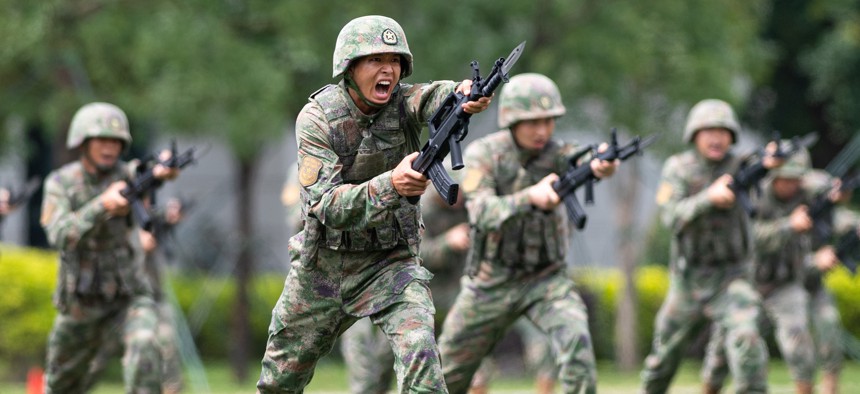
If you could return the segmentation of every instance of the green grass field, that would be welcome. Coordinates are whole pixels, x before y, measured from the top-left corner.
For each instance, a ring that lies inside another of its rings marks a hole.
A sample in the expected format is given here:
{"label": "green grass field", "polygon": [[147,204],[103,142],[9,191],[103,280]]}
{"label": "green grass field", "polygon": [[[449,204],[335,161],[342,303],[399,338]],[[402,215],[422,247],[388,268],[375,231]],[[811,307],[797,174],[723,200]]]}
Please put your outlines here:
{"label": "green grass field", "polygon": [[[210,393],[215,394],[253,393],[257,376],[251,376],[247,381],[238,383],[233,380],[227,364],[222,363],[210,363],[205,367]],[[336,362],[321,362],[311,383],[306,389],[305,393],[347,393],[347,384],[345,370],[343,364]],[[638,372],[625,373],[617,370],[612,364],[604,363],[599,366],[599,393],[635,393],[638,388]],[[671,394],[701,393],[698,375],[699,364],[692,362],[685,362],[672,387]],[[531,393],[532,381],[528,376],[506,373],[504,377],[494,380],[491,386],[491,393]],[[779,361],[771,362],[769,378],[771,393],[792,393],[794,390],[785,365]],[[841,388],[844,393],[860,393],[860,363],[848,362],[842,375]],[[93,392],[97,394],[110,394],[123,392],[119,371],[109,371],[107,378]],[[0,394],[26,394],[24,382],[0,382]],[[188,381],[185,393],[206,393],[205,387],[194,387]],[[259,367],[255,362],[251,367],[251,374],[256,375]],[[729,393],[733,391],[730,387],[723,392]]]}

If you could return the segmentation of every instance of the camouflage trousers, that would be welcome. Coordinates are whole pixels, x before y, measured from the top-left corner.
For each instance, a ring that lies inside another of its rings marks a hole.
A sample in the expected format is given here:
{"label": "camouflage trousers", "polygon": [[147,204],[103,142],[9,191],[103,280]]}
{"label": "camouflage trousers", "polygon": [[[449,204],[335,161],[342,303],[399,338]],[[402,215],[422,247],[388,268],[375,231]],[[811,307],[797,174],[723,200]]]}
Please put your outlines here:
{"label": "camouflage trousers", "polygon": [[[181,392],[183,386],[182,365],[178,350],[178,339],[175,324],[173,307],[167,302],[163,300],[156,303],[158,319],[156,334],[162,359],[162,392],[166,394]],[[115,337],[101,347],[95,359],[91,362],[86,385],[88,389],[93,387],[109,364],[112,358],[121,355],[123,345],[120,337]]]}
{"label": "camouflage trousers", "polygon": [[726,350],[729,368],[739,393],[767,393],[767,347],[758,330],[758,322],[761,312],[761,300],[756,290],[745,280],[735,279],[723,290],[705,300],[699,300],[693,292],[684,289],[684,284],[678,283],[673,277],[669,292],[655,319],[655,330],[651,353],[646,357],[641,377],[643,382],[642,393],[666,393],[673,377],[677,371],[688,343],[693,336],[704,328],[708,319],[726,329]]}
{"label": "camouflage trousers", "polygon": [[121,342],[124,352],[122,362],[126,393],[161,393],[161,356],[156,336],[158,318],[154,301],[148,296],[139,296],[128,299],[83,304],[77,301],[70,301],[66,310],[60,313],[56,318],[49,338],[45,379],[46,393],[74,393],[85,392],[95,383],[90,372],[93,363],[105,346],[114,348],[116,343]]}
{"label": "camouflage trousers", "polygon": [[516,321],[513,328],[518,333],[523,345],[524,360],[526,367],[537,375],[538,377],[546,379],[556,379],[559,373],[559,369],[554,360],[549,341],[546,335],[537,327],[526,318],[521,318]]}
{"label": "camouflage trousers", "polygon": [[843,329],[840,315],[831,293],[821,285],[816,291],[810,294],[810,312],[818,359],[818,363],[824,372],[837,375],[841,370],[843,365]]}
{"label": "camouflage trousers", "polygon": [[432,276],[405,248],[392,251],[365,253],[338,252],[320,248],[313,264],[303,265],[295,249],[291,248],[292,266],[285,282],[284,289],[273,311],[260,379],[257,384],[259,393],[301,393],[312,378],[317,361],[331,351],[338,336],[361,318],[367,317],[384,332],[394,354],[394,367],[400,393],[446,393],[439,355],[434,335],[434,308],[427,283]]}
{"label": "camouflage trousers", "polygon": [[[806,291],[798,282],[778,287],[764,298],[763,304],[767,319],[761,322],[760,328],[768,323],[774,325],[776,341],[780,351],[788,366],[793,379],[797,382],[813,383],[816,367],[815,352],[806,306],[810,302]],[[717,324],[713,324],[702,371],[703,383],[711,387],[718,388],[723,386],[728,374],[728,364],[725,345],[726,335],[726,330],[724,326]]]}
{"label": "camouflage trousers", "polygon": [[546,277],[522,281],[514,281],[489,289],[480,287],[473,278],[463,277],[461,284],[461,291],[445,320],[439,340],[446,383],[451,393],[466,393],[473,375],[478,368],[482,359],[489,354],[497,343],[518,318],[525,316],[549,338],[557,364],[560,368],[560,380],[564,393],[594,393],[596,389],[597,372],[591,338],[588,328],[588,318],[585,305],[574,289],[574,283],[560,272]]}
{"label": "camouflage trousers", "polygon": [[[341,335],[341,350],[346,363],[350,392],[357,394],[383,394],[389,391],[394,373],[394,354],[384,332],[373,325],[369,319],[361,319]],[[473,385],[480,385],[485,386],[489,383],[493,368],[493,364],[489,358],[485,358],[473,379]],[[535,349],[537,353],[541,349]]]}

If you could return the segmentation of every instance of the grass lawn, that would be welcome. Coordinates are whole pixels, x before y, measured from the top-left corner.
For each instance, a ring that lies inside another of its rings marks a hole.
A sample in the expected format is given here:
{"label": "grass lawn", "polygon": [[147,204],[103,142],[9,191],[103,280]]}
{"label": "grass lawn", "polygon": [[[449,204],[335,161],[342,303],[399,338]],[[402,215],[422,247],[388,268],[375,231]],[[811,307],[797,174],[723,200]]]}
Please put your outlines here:
{"label": "grass lawn", "polygon": [[[211,394],[253,393],[259,367],[257,363],[252,364],[250,371],[252,375],[246,382],[238,383],[233,380],[228,366],[221,361],[206,364],[206,373]],[[338,362],[321,362],[311,383],[306,389],[305,393],[347,393],[347,384],[344,366]],[[636,393],[638,389],[638,372],[627,373],[618,371],[612,364],[604,363],[599,366],[599,393]],[[684,363],[671,389],[672,394],[701,393],[698,376],[699,364],[689,361]],[[533,393],[531,379],[523,375],[513,376],[508,374],[493,381],[491,385],[491,393]],[[769,380],[771,393],[793,393],[794,389],[785,366],[781,361],[775,361],[770,364]],[[848,362],[842,375],[841,391],[847,393],[860,393],[860,363]],[[123,393],[119,369],[110,371],[107,376],[93,393],[99,394]],[[21,382],[0,382],[0,393],[9,394],[26,394],[25,384]],[[206,392],[205,388],[193,387],[188,380],[186,393]],[[724,392],[729,393],[734,391],[729,386]]]}

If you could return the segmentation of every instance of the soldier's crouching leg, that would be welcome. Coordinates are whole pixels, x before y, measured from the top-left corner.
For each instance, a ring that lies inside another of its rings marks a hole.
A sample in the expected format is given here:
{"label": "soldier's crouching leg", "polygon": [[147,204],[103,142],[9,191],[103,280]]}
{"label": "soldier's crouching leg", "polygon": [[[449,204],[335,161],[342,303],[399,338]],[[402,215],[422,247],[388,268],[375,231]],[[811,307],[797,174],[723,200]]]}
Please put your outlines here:
{"label": "soldier's crouching leg", "polygon": [[721,317],[722,324],[726,327],[726,351],[729,365],[738,393],[767,393],[767,367],[768,355],[765,342],[759,332],[758,323],[761,312],[761,301],[759,295],[748,282],[737,280],[729,285],[726,296],[726,308]]}
{"label": "soldier's crouching leg", "polygon": [[541,301],[527,311],[528,316],[550,339],[552,347],[556,356],[556,361],[560,368],[559,379],[564,393],[596,393],[597,381],[597,371],[592,341],[588,327],[588,318],[585,305],[580,296],[571,290],[562,298],[552,299]]}
{"label": "soldier's crouching leg", "polygon": [[345,318],[336,300],[322,296],[314,291],[312,274],[294,264],[288,274],[283,291],[272,313],[272,317],[268,332],[268,339],[262,362],[262,368],[257,387],[259,393],[301,393],[312,378],[318,359],[330,352]]}
{"label": "soldier's crouching leg", "polygon": [[391,342],[395,357],[394,368],[397,376],[400,393],[447,393],[441,367],[441,362],[434,332],[434,308],[428,287],[423,280],[412,280],[403,291],[401,301],[372,316],[372,321],[384,331]]}
{"label": "soldier's crouching leg", "polygon": [[374,325],[369,318],[361,318],[341,335],[341,352],[346,363],[349,387],[351,393],[383,394],[387,393],[394,375],[394,355],[385,333]]}
{"label": "soldier's crouching leg", "polygon": [[162,381],[162,359],[157,337],[157,331],[158,317],[155,303],[151,297],[133,297],[128,308],[123,325],[123,341],[125,348],[123,359],[123,370],[126,392],[131,393],[160,393]]}
{"label": "soldier's crouching leg", "polygon": [[100,311],[74,303],[68,307],[69,312],[57,314],[48,340],[45,379],[45,394],[83,392],[88,388],[88,375],[89,365],[99,350],[103,315]]}

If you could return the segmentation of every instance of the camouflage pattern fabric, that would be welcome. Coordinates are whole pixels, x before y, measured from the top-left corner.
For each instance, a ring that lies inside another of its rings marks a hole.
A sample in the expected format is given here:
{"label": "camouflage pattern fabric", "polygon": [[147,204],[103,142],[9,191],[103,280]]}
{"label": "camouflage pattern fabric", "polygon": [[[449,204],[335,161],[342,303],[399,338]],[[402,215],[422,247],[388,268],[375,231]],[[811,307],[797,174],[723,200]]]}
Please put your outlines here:
{"label": "camouflage pattern fabric", "polygon": [[161,358],[155,338],[157,317],[151,290],[143,272],[142,253],[135,241],[138,236],[127,217],[110,217],[97,197],[114,181],[131,179],[133,165],[119,163],[112,172],[101,175],[93,175],[84,171],[82,163],[78,160],[51,173],[45,180],[41,222],[51,244],[60,250],[59,278],[54,300],[59,312],[49,337],[46,377],[47,392],[67,393],[84,391],[89,382],[87,376],[90,365],[102,346],[107,346],[119,336],[124,348],[123,367],[126,392],[156,393],[161,391]]}
{"label": "camouflage pattern fabric", "polygon": [[710,204],[705,189],[721,175],[735,172],[741,161],[730,153],[720,162],[710,162],[693,149],[668,158],[662,170],[662,180],[656,197],[662,221],[672,232],[670,271],[670,288],[655,320],[655,331],[651,353],[647,356],[641,376],[643,382],[642,393],[666,393],[680,363],[687,343],[710,320],[726,329],[726,350],[729,366],[739,392],[766,392],[767,349],[757,325],[761,310],[761,298],[749,282],[751,265],[752,241],[747,217],[738,204],[727,210],[717,209]]}
{"label": "camouflage pattern fabric", "polygon": [[[818,359],[818,363],[824,372],[838,375],[843,367],[844,359],[843,327],[840,313],[837,307],[833,296],[823,283],[823,273],[816,268],[812,268],[807,273],[806,288],[810,295],[810,315]],[[833,221],[835,237],[839,237],[849,231],[858,231],[860,227],[860,214],[839,205],[834,212]]]}
{"label": "camouflage pattern fabric", "polygon": [[554,360],[551,347],[546,334],[542,333],[537,327],[526,318],[522,317],[515,322],[513,328],[519,335],[522,341],[525,365],[530,370],[540,378],[556,380],[558,376],[559,369]]}
{"label": "camouflage pattern fabric", "polygon": [[346,365],[350,392],[356,394],[364,393],[371,394],[384,394],[388,392],[394,376],[394,354],[384,332],[373,325],[368,318],[357,320],[341,337],[341,349]]}
{"label": "camouflage pattern fabric", "polygon": [[549,337],[560,372],[560,382],[565,393],[592,393],[596,391],[596,368],[585,305],[575,290],[573,282],[564,274],[564,256],[567,245],[567,224],[563,206],[549,213],[534,209],[528,201],[526,189],[550,173],[560,173],[567,168],[567,158],[576,150],[575,146],[552,141],[540,153],[518,149],[510,131],[504,130],[475,141],[467,147],[464,157],[466,174],[462,185],[473,230],[470,264],[475,264],[475,277],[464,276],[461,281],[461,290],[443,325],[439,343],[444,363],[445,380],[451,393],[465,393],[482,359],[489,354],[508,329],[521,317],[526,317]]}
{"label": "camouflage pattern fabric", "polygon": [[[460,200],[455,206],[448,206],[435,192],[424,193],[421,205],[422,216],[425,222],[425,232],[421,244],[422,264],[435,275],[429,284],[437,314],[437,328],[441,325],[438,314],[450,308],[459,290],[459,278],[462,274],[465,257],[465,252],[458,252],[451,249],[445,239],[445,234],[450,228],[468,221],[466,211]],[[341,336],[341,350],[347,363],[349,385],[351,393],[385,393],[389,389],[393,374],[394,355],[383,332],[372,325],[368,319],[361,319]],[[492,370],[492,363],[485,361],[477,374],[474,381],[487,383]]]}
{"label": "camouflage pattern fabric", "polygon": [[[777,199],[769,182],[755,203],[758,214],[753,222],[755,240],[754,281],[756,288],[764,299],[764,309],[768,319],[775,325],[777,343],[795,381],[814,383],[815,365],[815,351],[806,308],[798,308],[798,305],[808,305],[810,298],[803,287],[805,274],[811,265],[812,241],[810,233],[795,233],[790,226],[790,215],[795,208],[801,205],[809,206],[814,196],[824,191],[817,187],[811,187],[805,182],[796,195],[786,201]],[[703,380],[712,387],[722,387],[726,372],[724,346],[720,346],[725,337],[724,328],[715,325],[702,371]],[[808,160],[796,165],[791,163],[799,159],[791,159],[778,173],[781,178],[801,178],[808,166]]]}
{"label": "camouflage pattern fabric", "polygon": [[418,245],[422,225],[418,209],[396,193],[391,181],[391,171],[404,156],[418,149],[418,135],[425,122],[457,84],[449,81],[414,85],[401,84],[387,105],[374,115],[363,115],[350,98],[343,83],[329,86],[316,93],[298,116],[296,130],[304,228],[289,243],[291,266],[282,294],[273,311],[258,390],[264,393],[301,392],[310,380],[317,361],[331,350],[337,337],[360,318],[367,317],[386,334],[395,354],[395,368],[400,392],[446,392],[433,327],[434,308],[427,283],[433,275],[420,265]]}
{"label": "camouflage pattern fabric", "polygon": [[844,330],[841,320],[841,316],[834,299],[829,290],[822,286],[818,291],[810,294],[810,315],[816,348],[817,362],[824,373],[839,374],[843,366],[845,345],[843,341],[843,334]]}
{"label": "camouflage pattern fabric", "polygon": [[[809,295],[798,282],[778,287],[764,298],[763,303],[768,322],[774,326],[776,342],[782,355],[788,366],[792,377],[794,381],[811,383],[815,380],[816,361],[815,348],[809,322],[809,315],[807,309],[799,306],[809,305]],[[722,387],[728,375],[729,369],[725,346],[726,328],[716,323],[712,328],[702,369],[702,381],[710,387]],[[760,323],[760,328],[767,325]]]}

